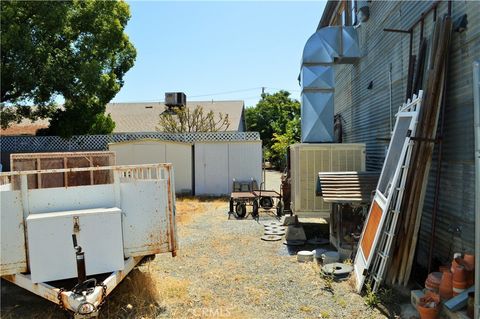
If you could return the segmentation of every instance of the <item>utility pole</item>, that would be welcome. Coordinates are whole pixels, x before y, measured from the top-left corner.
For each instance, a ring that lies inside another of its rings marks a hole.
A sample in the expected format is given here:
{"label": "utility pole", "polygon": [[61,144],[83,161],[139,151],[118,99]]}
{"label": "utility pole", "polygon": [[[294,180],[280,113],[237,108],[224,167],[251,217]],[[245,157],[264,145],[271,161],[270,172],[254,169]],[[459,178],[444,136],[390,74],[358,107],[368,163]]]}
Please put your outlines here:
{"label": "utility pole", "polygon": [[262,87],[261,99],[262,98],[263,100],[265,93],[265,87]]}

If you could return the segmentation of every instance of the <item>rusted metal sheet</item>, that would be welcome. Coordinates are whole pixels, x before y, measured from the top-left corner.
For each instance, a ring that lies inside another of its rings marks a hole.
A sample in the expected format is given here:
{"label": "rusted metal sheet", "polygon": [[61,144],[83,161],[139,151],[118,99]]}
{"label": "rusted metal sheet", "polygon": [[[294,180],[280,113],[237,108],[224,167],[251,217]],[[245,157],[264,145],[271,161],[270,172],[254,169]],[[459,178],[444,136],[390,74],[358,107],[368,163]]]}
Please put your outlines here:
{"label": "rusted metal sheet", "polygon": [[0,275],[8,275],[27,271],[27,267],[25,243],[25,238],[21,197],[21,191],[0,191],[0,227],[1,231],[0,244]]}
{"label": "rusted metal sheet", "polygon": [[31,281],[31,276],[27,274],[18,274],[12,275],[2,276],[2,278],[19,286],[27,290],[52,302],[57,304],[59,303],[58,296],[59,289],[47,284],[43,283],[37,284],[33,284]]}
{"label": "rusted metal sheet", "polygon": [[141,256],[160,253],[161,243],[169,241],[168,234],[169,220],[167,180],[142,180],[132,183],[120,183],[121,204],[123,216],[123,233],[124,251],[126,257]]}
{"label": "rusted metal sheet", "polygon": [[372,192],[375,191],[379,177],[379,172],[320,172],[318,175],[318,180],[316,192],[318,196],[322,196],[325,202],[334,203],[369,203],[372,198]]}
{"label": "rusted metal sheet", "polygon": [[[115,152],[59,152],[57,153],[22,153],[10,155],[10,166],[12,171],[44,170],[53,169],[88,167],[108,166],[115,165]],[[85,185],[104,184],[111,183],[112,177],[109,171],[82,171],[78,172],[52,173],[45,175],[39,173],[28,175],[29,189],[75,186]],[[13,188],[18,189],[18,179],[13,179]]]}

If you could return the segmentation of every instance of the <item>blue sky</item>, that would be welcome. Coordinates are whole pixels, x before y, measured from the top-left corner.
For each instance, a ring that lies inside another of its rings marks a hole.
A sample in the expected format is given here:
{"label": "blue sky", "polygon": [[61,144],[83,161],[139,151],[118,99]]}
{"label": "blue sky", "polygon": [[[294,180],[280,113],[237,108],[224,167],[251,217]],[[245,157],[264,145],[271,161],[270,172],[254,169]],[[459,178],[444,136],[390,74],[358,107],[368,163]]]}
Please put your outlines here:
{"label": "blue sky", "polygon": [[[326,3],[322,1],[300,2],[175,2],[129,1],[132,16],[125,31],[138,51],[135,66],[124,76],[125,84],[112,102],[163,101],[165,91],[184,91],[187,95],[187,100],[245,100],[246,106],[255,105],[260,96],[261,87],[266,87],[266,92],[272,93],[279,89],[285,89],[291,92],[293,97],[299,98],[299,88],[297,80],[302,49],[306,41],[315,31]],[[227,94],[217,93],[234,92]]]}

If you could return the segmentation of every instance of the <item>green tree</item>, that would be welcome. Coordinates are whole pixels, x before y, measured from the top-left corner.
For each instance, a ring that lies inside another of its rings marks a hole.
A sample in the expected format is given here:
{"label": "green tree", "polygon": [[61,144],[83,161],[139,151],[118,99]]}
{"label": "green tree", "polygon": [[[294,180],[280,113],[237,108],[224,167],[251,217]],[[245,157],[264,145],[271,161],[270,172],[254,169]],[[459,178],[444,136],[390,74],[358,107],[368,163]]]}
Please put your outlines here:
{"label": "green tree", "polygon": [[202,106],[197,105],[194,109],[185,108],[176,108],[170,111],[166,111],[161,114],[160,113],[158,131],[172,133],[201,132],[211,132],[226,131],[230,125],[228,114],[218,113],[217,117],[213,111],[205,112]]}
{"label": "green tree", "polygon": [[266,148],[265,157],[279,167],[283,167],[285,163],[286,152],[288,145],[300,141],[300,104],[297,100],[290,98],[290,93],[283,90],[272,94],[264,94],[256,106],[247,108],[245,113],[246,119],[247,130],[252,131],[259,131],[263,144]]}
{"label": "green tree", "polygon": [[[1,1],[1,112],[1,124],[4,129],[12,122],[18,122],[25,117],[34,120],[38,118],[51,118],[51,124],[46,133],[67,136],[78,134],[110,133],[115,125],[110,117],[104,115],[106,104],[113,98],[123,85],[123,76],[133,66],[136,55],[136,51],[124,31],[130,17],[129,6],[123,1],[75,0],[71,1]],[[65,101],[63,108],[58,108],[53,101],[60,95]],[[34,103],[35,108],[28,107]]]}

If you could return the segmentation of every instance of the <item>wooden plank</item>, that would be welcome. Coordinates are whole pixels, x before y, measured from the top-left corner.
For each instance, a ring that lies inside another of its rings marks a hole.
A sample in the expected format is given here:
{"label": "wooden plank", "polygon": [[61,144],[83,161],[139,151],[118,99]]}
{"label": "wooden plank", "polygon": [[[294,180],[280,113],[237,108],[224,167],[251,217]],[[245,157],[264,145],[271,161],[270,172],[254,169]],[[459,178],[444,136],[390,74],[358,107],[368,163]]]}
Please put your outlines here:
{"label": "wooden plank", "polygon": [[[406,284],[409,280],[421,217],[426,183],[428,179],[428,169],[433,151],[433,143],[422,141],[415,141],[412,156],[412,168],[409,173],[405,189],[407,190],[402,202],[401,228],[397,230],[402,240],[398,244],[395,249],[388,274],[388,282],[392,284]],[[431,139],[435,137],[437,123],[443,88],[443,81],[451,31],[451,20],[448,16],[445,20],[438,19],[435,26],[432,43],[425,102],[419,116],[419,129],[416,137]]]}

